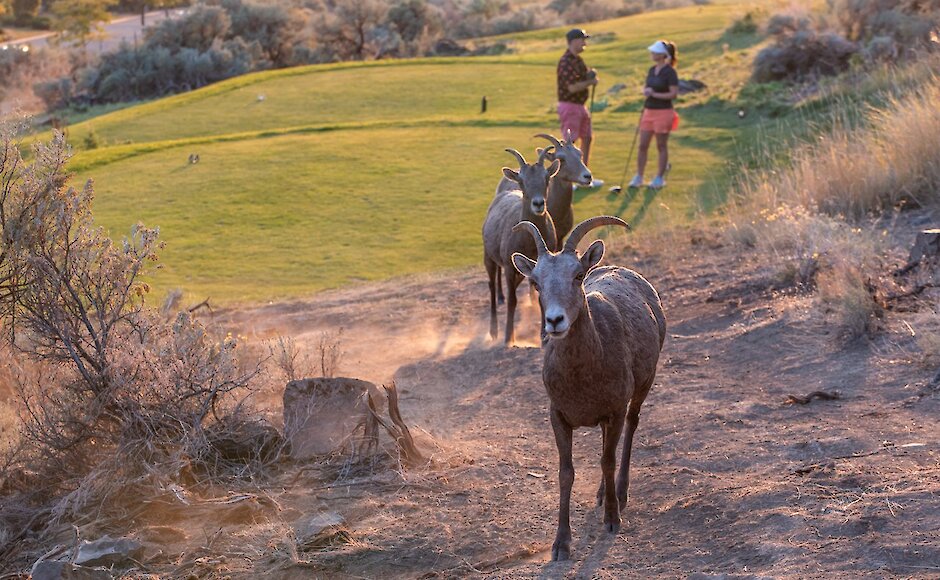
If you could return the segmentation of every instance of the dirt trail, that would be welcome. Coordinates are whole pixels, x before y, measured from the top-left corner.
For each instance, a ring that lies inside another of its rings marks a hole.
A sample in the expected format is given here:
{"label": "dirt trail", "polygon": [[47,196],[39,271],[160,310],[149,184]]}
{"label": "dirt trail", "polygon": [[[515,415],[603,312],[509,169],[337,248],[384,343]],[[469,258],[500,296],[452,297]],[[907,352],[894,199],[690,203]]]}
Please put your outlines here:
{"label": "dirt trail", "polygon": [[[683,250],[680,259],[639,258],[630,250],[614,250],[605,261],[635,267],[660,289],[670,325],[657,381],[643,409],[634,451],[630,498],[621,532],[615,537],[604,535],[593,501],[599,474],[600,431],[580,430],[575,439],[576,480],[572,500],[572,561],[549,562],[557,508],[556,456],[541,379],[541,351],[534,345],[538,311],[530,304],[522,312],[523,347],[493,346],[486,337],[488,297],[482,272],[421,278],[327,293],[310,300],[221,314],[231,327],[250,336],[291,335],[310,345],[322,331],[343,327],[347,353],[341,373],[378,382],[397,381],[404,417],[428,433],[419,433],[438,463],[433,470],[336,480],[335,472],[298,472],[271,489],[271,504],[258,506],[252,523],[228,526],[213,547],[212,573],[283,578],[429,577],[433,576],[638,578],[728,574],[727,578],[934,577],[940,576],[940,453],[936,417],[940,415],[940,393],[927,371],[897,355],[909,347],[900,316],[889,314],[880,338],[847,344],[831,331],[808,295],[767,290],[775,268],[730,248],[697,245]],[[298,553],[290,545],[290,523],[325,510],[340,512],[348,521],[349,540],[326,549]],[[838,391],[840,399],[787,405],[787,397],[819,391]]]}

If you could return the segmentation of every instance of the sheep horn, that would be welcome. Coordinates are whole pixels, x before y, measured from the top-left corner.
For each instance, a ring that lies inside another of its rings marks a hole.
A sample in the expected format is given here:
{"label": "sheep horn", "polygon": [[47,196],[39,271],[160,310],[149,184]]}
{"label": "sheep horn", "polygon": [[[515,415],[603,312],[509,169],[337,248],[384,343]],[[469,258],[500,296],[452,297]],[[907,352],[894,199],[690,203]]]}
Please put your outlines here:
{"label": "sheep horn", "polygon": [[520,167],[525,167],[527,164],[524,158],[521,153],[514,149],[508,148],[504,150],[516,157],[520,164]]}
{"label": "sheep horn", "polygon": [[549,134],[542,133],[534,135],[534,137],[547,139],[554,145],[556,149],[561,149],[563,146],[561,142],[556,138]]}
{"label": "sheep horn", "polygon": [[553,147],[549,146],[541,151],[541,152],[536,163],[537,164],[541,166],[544,162],[546,155],[547,155],[552,151]]}
{"label": "sheep horn", "polygon": [[527,229],[532,236],[536,243],[538,256],[541,256],[550,252],[549,251],[542,235],[536,225],[529,221],[523,221],[516,224],[512,229],[513,232],[520,232]]}
{"label": "sheep horn", "polygon": [[612,216],[595,216],[584,221],[576,226],[566,241],[563,251],[569,252],[574,252],[582,238],[591,230],[606,225],[621,225],[627,229],[631,228],[625,221],[618,217]]}

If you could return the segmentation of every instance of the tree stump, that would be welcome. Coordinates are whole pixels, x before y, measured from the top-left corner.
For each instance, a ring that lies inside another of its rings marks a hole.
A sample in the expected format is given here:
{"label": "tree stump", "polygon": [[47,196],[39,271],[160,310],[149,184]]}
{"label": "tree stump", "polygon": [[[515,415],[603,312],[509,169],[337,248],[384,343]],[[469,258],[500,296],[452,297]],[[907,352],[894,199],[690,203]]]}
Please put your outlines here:
{"label": "tree stump", "polygon": [[930,229],[919,232],[910,253],[907,266],[905,268],[909,270],[925,260],[936,260],[940,255],[940,229]]}

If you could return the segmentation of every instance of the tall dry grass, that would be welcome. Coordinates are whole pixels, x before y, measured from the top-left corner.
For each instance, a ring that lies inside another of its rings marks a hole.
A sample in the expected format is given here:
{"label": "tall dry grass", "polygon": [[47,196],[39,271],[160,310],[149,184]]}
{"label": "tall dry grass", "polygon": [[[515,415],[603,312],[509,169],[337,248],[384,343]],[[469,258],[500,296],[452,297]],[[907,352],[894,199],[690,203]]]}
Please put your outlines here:
{"label": "tall dry grass", "polygon": [[924,74],[922,81],[905,92],[894,89],[883,94],[877,107],[846,99],[832,113],[831,122],[811,139],[793,147],[783,163],[772,163],[780,154],[769,150],[764,168],[743,173],[732,194],[728,209],[729,238],[764,252],[779,264],[781,277],[801,287],[815,290],[820,309],[843,333],[852,337],[870,334],[878,328],[882,310],[879,297],[896,283],[889,274],[885,226],[895,212],[910,206],[931,206],[940,204],[940,76]]}
{"label": "tall dry grass", "polygon": [[731,215],[739,217],[786,205],[817,211],[830,215],[857,218],[905,203],[928,205],[940,200],[940,79],[934,77],[905,95],[888,97],[886,106],[867,110],[862,125],[853,128],[849,122],[840,122],[838,112],[833,128],[817,136],[817,140],[795,147],[785,168],[766,169],[744,174],[737,185]]}

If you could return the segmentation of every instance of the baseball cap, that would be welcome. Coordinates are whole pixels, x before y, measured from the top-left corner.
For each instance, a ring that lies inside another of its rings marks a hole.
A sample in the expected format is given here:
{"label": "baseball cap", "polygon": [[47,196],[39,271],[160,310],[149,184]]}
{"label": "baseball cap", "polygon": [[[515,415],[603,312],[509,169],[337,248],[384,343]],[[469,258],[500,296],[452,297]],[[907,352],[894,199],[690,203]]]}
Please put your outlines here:
{"label": "baseball cap", "polygon": [[584,29],[577,29],[572,29],[567,32],[566,37],[567,41],[570,42],[576,39],[586,39],[591,37]]}

